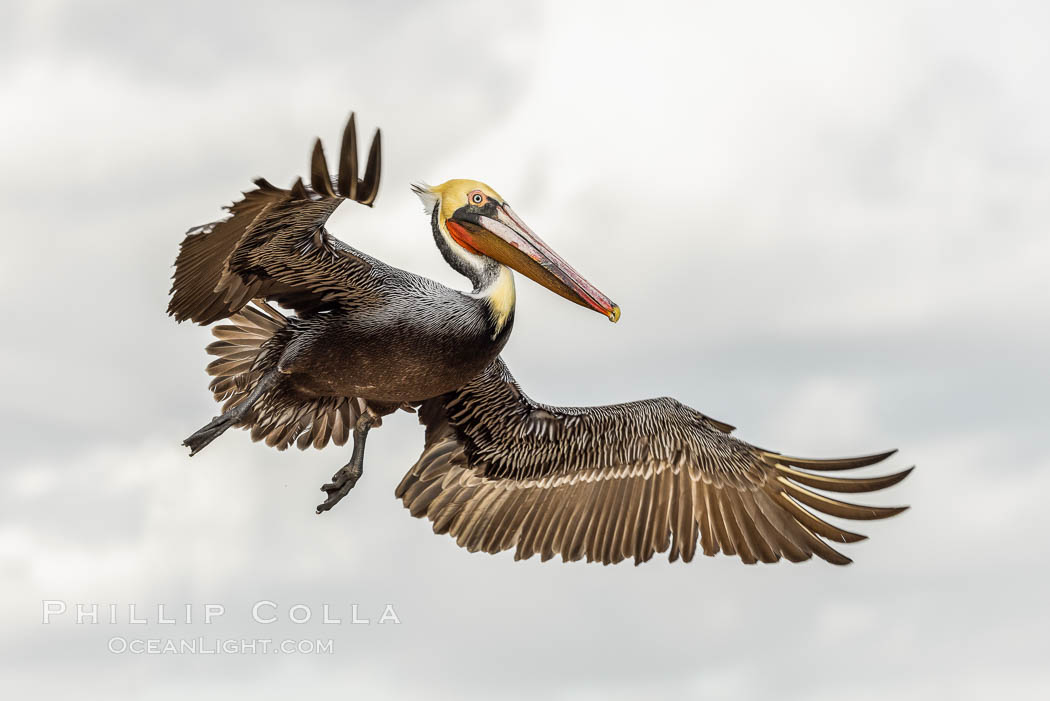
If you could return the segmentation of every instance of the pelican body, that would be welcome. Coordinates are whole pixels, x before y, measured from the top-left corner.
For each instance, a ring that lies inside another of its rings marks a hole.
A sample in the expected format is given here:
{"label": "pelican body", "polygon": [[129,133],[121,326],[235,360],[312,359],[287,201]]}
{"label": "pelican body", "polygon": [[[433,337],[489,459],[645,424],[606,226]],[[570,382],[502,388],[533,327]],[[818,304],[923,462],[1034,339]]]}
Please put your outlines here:
{"label": "pelican body", "polygon": [[323,314],[290,321],[277,366],[289,391],[308,397],[340,396],[357,397],[373,404],[414,403],[449,391],[467,383],[500,353],[512,329],[512,318],[500,327],[493,322],[486,298],[459,293],[442,285],[375,261],[362,286],[374,292],[375,303],[355,314]]}
{"label": "pelican body", "polygon": [[337,175],[331,176],[320,140],[314,144],[309,187],[300,178],[286,191],[260,178],[223,220],[189,230],[177,257],[168,314],[204,325],[227,320],[214,328],[211,390],[225,411],[184,441],[194,455],[232,426],[250,429],[252,438],[277,448],[343,445],[354,435],[352,458],[322,489],[328,496],[317,513],[328,511],[348,493],[362,475],[366,436],[384,416],[399,409],[416,412],[428,429],[423,454],[394,491],[413,515],[432,520],[435,532],[451,534],[464,548],[494,552],[515,548],[516,559],[538,555],[612,563],[633,557],[637,564],[660,552],[689,561],[697,551],[735,555],[747,563],[820,558],[841,565],[850,561],[826,542],[850,543],[864,538],[818,517],[814,511],[850,519],[886,518],[904,507],[857,506],[811,491],[870,492],[900,482],[910,470],[878,477],[844,478],[824,473],[873,465],[893,453],[829,460],[793,458],[752,446],[729,435],[733,429],[668,397],[603,407],[563,408],[536,403],[521,391],[500,356],[514,325],[515,270],[568,300],[618,321],[620,309],[536,235],[493,188],[474,180],[450,180],[438,186],[413,185],[428,214],[432,236],[447,263],[471,282],[470,291],[460,291],[384,263],[333,238],[324,227],[329,216],[344,199],[372,206],[380,186],[381,136],[376,130],[363,176],[359,178],[355,120],[352,114],[343,136]]}

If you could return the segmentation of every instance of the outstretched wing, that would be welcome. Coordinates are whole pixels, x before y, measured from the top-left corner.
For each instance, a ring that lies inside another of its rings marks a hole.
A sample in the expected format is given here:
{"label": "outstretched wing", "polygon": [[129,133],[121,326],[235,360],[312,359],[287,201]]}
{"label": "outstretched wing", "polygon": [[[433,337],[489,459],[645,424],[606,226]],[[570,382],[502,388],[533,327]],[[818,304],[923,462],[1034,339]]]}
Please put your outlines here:
{"label": "outstretched wing", "polygon": [[205,325],[237,312],[253,298],[266,298],[304,315],[352,301],[366,280],[373,262],[329,235],[323,225],[342,201],[349,198],[371,207],[378,192],[381,155],[380,131],[376,130],[363,179],[358,179],[355,120],[352,114],[343,135],[338,177],[331,178],[320,139],[316,141],[312,156],[310,186],[305,185],[300,177],[289,190],[279,188],[260,178],[255,181],[256,187],[229,208],[229,218],[188,231],[176,261],[168,313],[180,321],[188,319]]}
{"label": "outstretched wing", "polygon": [[426,401],[418,412],[427,429],[424,453],[395,490],[412,515],[432,520],[435,533],[450,533],[461,547],[493,553],[516,547],[516,560],[539,553],[544,561],[560,553],[564,561],[585,559],[609,564],[633,557],[637,565],[668,549],[670,560],[692,560],[699,542],[704,555],[734,554],[746,563],[807,560],[814,554],[835,565],[851,562],[825,541],[852,543],[866,538],[825,521],[813,511],[849,519],[878,519],[895,515],[908,507],[857,506],[812,491],[869,492],[896,484],[911,471],[870,478],[842,478],[825,473],[862,467],[882,461],[894,452],[836,460],[816,460],[788,457],[753,446],[728,435],[732,429],[668,397],[603,407],[561,408],[538,404],[522,393],[503,362],[499,359],[460,390]]}

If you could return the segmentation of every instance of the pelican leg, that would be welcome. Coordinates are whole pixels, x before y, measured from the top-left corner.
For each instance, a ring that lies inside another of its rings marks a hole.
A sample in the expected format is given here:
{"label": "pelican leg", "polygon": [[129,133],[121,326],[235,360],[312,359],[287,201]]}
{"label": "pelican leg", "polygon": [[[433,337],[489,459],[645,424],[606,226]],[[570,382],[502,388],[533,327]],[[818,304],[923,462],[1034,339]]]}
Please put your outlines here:
{"label": "pelican leg", "polygon": [[380,422],[380,417],[367,407],[359,416],[354,427],[354,442],[351,460],[332,476],[332,482],[325,484],[320,489],[328,494],[326,501],[317,506],[316,513],[320,514],[333,508],[356,484],[363,473],[363,459],[366,439],[369,430]]}
{"label": "pelican leg", "polygon": [[263,375],[249,394],[241,403],[214,419],[183,441],[183,445],[191,449],[190,456],[194,456],[229,428],[239,423],[248,417],[255,403],[267,392],[275,386],[279,378],[280,373],[276,369],[270,371]]}

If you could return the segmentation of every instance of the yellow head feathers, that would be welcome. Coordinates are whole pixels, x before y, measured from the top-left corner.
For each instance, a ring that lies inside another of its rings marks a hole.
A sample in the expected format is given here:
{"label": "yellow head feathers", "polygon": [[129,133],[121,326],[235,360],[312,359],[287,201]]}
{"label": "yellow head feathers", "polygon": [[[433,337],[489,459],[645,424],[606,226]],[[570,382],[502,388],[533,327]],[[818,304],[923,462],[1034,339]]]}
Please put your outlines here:
{"label": "yellow head feathers", "polygon": [[424,203],[428,212],[432,212],[434,206],[440,204],[440,219],[443,223],[458,209],[467,204],[471,194],[479,191],[488,197],[502,204],[503,198],[490,187],[482,182],[468,179],[451,179],[439,185],[431,186],[424,184],[413,184],[413,190]]}

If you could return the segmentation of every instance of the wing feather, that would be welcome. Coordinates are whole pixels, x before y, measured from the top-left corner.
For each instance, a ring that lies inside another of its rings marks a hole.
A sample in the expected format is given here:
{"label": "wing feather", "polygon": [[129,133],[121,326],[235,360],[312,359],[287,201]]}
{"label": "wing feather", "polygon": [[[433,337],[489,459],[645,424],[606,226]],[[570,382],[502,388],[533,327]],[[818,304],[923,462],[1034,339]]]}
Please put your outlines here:
{"label": "wing feather", "polygon": [[[727,426],[668,398],[601,407],[561,408],[538,404],[523,394],[500,359],[464,387],[420,406],[420,420],[427,425],[427,446],[395,492],[414,515],[430,518],[437,533],[449,532],[463,548],[493,552],[515,549],[516,560],[539,554],[543,561],[561,555],[562,561],[586,560],[612,564],[632,557],[637,565],[664,551],[673,560],[692,561],[698,546],[705,555],[726,554],[747,562],[804,561],[815,555],[837,565],[851,562],[826,542],[851,543],[865,538],[823,520],[813,512],[854,520],[884,519],[906,507],[860,506],[828,497],[813,490],[854,493],[874,491],[896,485],[911,469],[883,476],[858,478],[832,477],[821,472],[859,469],[883,460],[893,453],[829,460],[788,457],[752,446],[729,435]],[[314,429],[336,435],[331,422]]]}
{"label": "wing feather", "polygon": [[344,135],[338,180],[335,187],[320,140],[315,141],[310,164],[310,187],[299,177],[289,190],[278,188],[261,178],[255,181],[256,187],[229,208],[229,218],[188,231],[176,260],[168,312],[179,321],[188,320],[205,325],[238,312],[254,298],[274,301],[304,315],[347,304],[377,290],[369,284],[374,261],[331,237],[323,226],[342,201],[349,198],[371,207],[378,192],[381,156],[380,137],[378,129],[372,143],[368,166],[362,181],[356,181],[356,143],[353,114]]}
{"label": "wing feather", "polygon": [[729,435],[727,426],[668,398],[602,407],[561,408],[538,404],[521,392],[501,359],[461,390],[425,402],[418,413],[428,429],[426,449],[395,491],[414,515],[430,518],[437,533],[449,532],[467,550],[493,552],[514,549],[516,560],[539,554],[543,561],[561,555],[563,561],[586,560],[612,564],[632,557],[637,565],[659,552],[668,552],[670,560],[692,561],[699,545],[705,555],[724,553],[747,562],[804,561],[815,555],[836,565],[851,562],[825,542],[853,543],[865,538],[822,520],[814,511],[852,520],[886,519],[905,507],[857,506],[812,491],[871,492],[898,484],[911,469],[884,476],[860,478],[833,477],[809,471],[848,470],[872,465],[893,453],[829,460],[788,457],[752,446]]}

